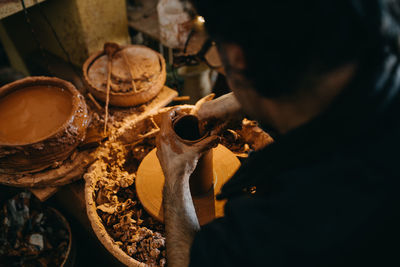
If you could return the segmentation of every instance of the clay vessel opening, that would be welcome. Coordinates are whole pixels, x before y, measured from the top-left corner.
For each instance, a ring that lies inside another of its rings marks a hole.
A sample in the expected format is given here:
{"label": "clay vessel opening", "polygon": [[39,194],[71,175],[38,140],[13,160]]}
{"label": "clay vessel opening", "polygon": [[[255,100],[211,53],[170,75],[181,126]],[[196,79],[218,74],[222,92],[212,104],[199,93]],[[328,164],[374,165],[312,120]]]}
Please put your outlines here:
{"label": "clay vessel opening", "polygon": [[173,126],[175,133],[182,139],[189,141],[196,141],[202,138],[203,137],[200,132],[199,123],[199,121],[197,117],[193,115],[185,115],[181,117],[179,117],[174,121]]}
{"label": "clay vessel opening", "polygon": [[73,106],[72,101],[72,94],[67,90],[54,86],[40,85],[22,88],[9,93],[0,99],[0,142],[12,144],[27,144],[42,140],[57,132],[57,131],[71,116]]}
{"label": "clay vessel opening", "polygon": [[[206,195],[212,191],[214,181],[213,164],[213,153],[212,148],[203,154],[198,161],[197,165],[194,171],[190,177],[190,189],[192,195],[200,197]],[[197,117],[193,115],[185,115],[180,117],[177,117],[173,123],[173,127],[176,134],[188,145],[192,145],[200,141],[208,135],[206,134],[202,134],[199,127],[199,121]]]}

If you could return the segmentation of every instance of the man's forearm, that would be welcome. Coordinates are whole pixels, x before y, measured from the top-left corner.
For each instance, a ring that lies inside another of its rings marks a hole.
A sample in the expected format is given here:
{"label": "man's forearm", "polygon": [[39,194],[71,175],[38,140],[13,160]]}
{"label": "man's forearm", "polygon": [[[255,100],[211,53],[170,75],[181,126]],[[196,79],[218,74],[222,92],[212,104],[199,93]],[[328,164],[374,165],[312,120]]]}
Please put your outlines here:
{"label": "man's forearm", "polygon": [[164,216],[166,233],[167,253],[168,266],[172,267],[179,266],[179,267],[188,266],[190,257],[190,250],[195,234],[200,228],[196,213],[194,207],[190,191],[189,183],[187,181],[188,179],[181,178],[183,179],[176,179],[177,182],[173,184],[166,184],[164,187]]}

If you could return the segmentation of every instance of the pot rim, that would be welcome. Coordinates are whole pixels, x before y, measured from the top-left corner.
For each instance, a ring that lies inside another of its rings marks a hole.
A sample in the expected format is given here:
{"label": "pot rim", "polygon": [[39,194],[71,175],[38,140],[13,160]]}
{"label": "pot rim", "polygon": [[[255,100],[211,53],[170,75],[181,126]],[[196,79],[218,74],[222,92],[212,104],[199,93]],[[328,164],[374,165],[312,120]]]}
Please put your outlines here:
{"label": "pot rim", "polygon": [[[204,133],[201,137],[195,140],[191,140],[185,139],[179,136],[174,129],[175,136],[176,136],[179,141],[188,145],[193,145],[203,140],[209,136],[210,134],[210,132],[208,131]],[[172,120],[172,124],[173,130],[174,128],[176,123],[184,117],[195,117],[198,121],[198,117],[196,115],[190,114],[181,114],[177,116]]]}
{"label": "pot rim", "polygon": [[28,146],[40,143],[51,138],[55,136],[64,130],[68,128],[74,118],[75,113],[79,110],[80,106],[80,102],[83,98],[79,91],[75,87],[72,83],[55,77],[39,76],[31,76],[13,82],[5,85],[0,88],[0,98],[1,98],[17,90],[39,85],[47,85],[61,88],[67,90],[71,93],[72,101],[72,105],[71,112],[68,117],[62,125],[53,131],[49,134],[39,139],[32,142],[26,143],[5,143],[4,141],[0,141],[0,146],[8,146],[12,147],[21,146]]}

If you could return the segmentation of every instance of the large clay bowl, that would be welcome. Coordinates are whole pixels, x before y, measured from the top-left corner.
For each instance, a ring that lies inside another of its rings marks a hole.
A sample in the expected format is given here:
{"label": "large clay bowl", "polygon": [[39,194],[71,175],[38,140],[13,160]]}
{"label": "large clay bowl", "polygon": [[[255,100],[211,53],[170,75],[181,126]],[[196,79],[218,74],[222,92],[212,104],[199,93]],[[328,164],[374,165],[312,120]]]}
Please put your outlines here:
{"label": "large clay bowl", "polygon": [[[130,86],[132,78],[137,85],[137,91],[129,90],[122,92],[116,92],[110,89],[109,103],[114,106],[126,107],[139,105],[147,102],[155,97],[160,91],[165,84],[166,76],[166,65],[165,60],[162,55],[147,47],[138,45],[129,45],[120,48],[113,57],[112,64],[111,79],[115,87],[119,86],[123,87]],[[105,51],[100,51],[88,57],[83,66],[83,70],[84,80],[90,92],[100,101],[105,102],[107,97],[106,90],[107,76],[108,66],[107,68],[108,58]],[[126,63],[127,57],[131,67],[131,71]],[[126,58],[121,55],[126,52]],[[147,80],[146,75],[152,76]],[[96,69],[95,71],[90,68]]]}
{"label": "large clay bowl", "polygon": [[[29,88],[42,86],[65,92],[67,98],[71,98],[70,105],[65,120],[61,121],[59,126],[47,132],[36,140],[22,141],[8,141],[3,138],[0,141],[0,173],[25,173],[36,172],[52,166],[57,166],[68,157],[85,137],[87,127],[90,121],[86,104],[84,98],[71,83],[57,78],[43,77],[29,77],[6,85],[0,88],[0,100],[5,97],[20,90]],[[53,103],[52,100],[47,100],[47,103]]]}

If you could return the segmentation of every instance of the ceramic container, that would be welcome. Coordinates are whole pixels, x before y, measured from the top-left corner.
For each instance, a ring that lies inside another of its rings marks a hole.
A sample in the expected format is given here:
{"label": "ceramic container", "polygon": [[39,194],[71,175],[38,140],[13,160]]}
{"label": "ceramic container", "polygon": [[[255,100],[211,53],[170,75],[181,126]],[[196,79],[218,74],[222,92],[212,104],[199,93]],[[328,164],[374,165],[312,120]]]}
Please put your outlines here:
{"label": "ceramic container", "polygon": [[[7,119],[11,121],[16,120],[20,120],[28,125],[24,128],[19,128],[14,125],[15,130],[14,134],[4,134],[0,139],[0,173],[27,173],[36,172],[47,168],[51,166],[56,167],[66,160],[84,138],[90,119],[84,98],[72,84],[68,82],[57,78],[49,77],[28,77],[6,85],[0,88],[0,105],[7,105],[7,99],[13,96],[21,95],[21,100],[18,100],[18,108],[12,106],[15,112],[9,114]],[[36,104],[36,109],[40,109],[41,113],[36,110],[29,110],[29,94],[24,95],[24,90],[36,90],[35,92],[40,93],[43,100],[40,104],[41,107]],[[56,113],[63,105],[69,105],[64,109],[65,115],[60,122],[47,130],[42,129],[49,127],[47,123],[54,123]],[[62,94],[63,99],[50,98],[56,96],[48,90],[54,90],[58,92],[57,94]],[[41,134],[32,135],[33,129],[42,130]],[[18,118],[13,115],[23,112],[27,118],[19,116]],[[3,123],[8,124],[3,117]],[[18,110],[19,107],[26,110]],[[35,117],[34,114],[41,114]],[[44,88],[42,93],[40,88]],[[42,126],[37,125],[42,122]],[[19,135],[19,139],[14,137]],[[25,129],[23,133],[21,129]]]}

